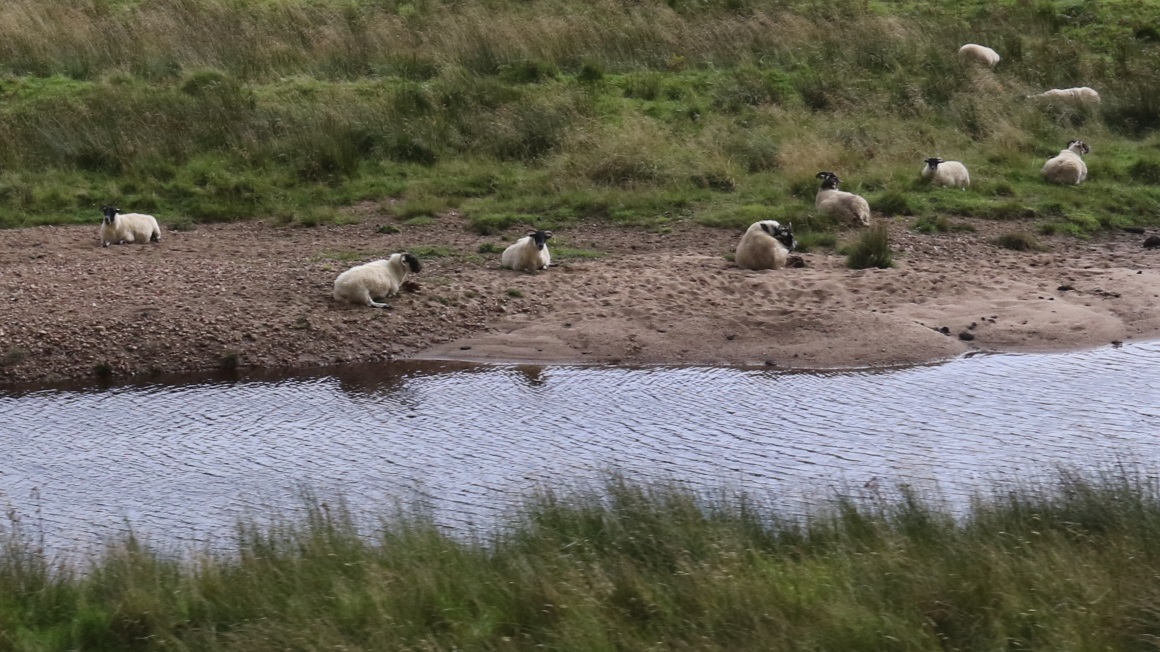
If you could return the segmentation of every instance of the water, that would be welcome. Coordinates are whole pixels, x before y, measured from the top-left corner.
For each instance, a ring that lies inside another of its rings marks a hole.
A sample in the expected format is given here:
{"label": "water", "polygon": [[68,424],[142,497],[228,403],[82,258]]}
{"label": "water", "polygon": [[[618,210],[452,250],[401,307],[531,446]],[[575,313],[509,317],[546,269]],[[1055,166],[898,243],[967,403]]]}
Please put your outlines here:
{"label": "water", "polygon": [[338,374],[119,386],[101,389],[46,389],[0,392],[0,507],[42,533],[52,549],[87,549],[130,528],[154,543],[179,547],[228,539],[237,519],[295,513],[305,488],[322,497],[343,494],[357,513],[382,515],[399,505],[422,504],[435,510],[437,521],[451,528],[487,527],[535,488],[593,482],[612,469],[636,478],[676,479],[708,490],[736,487],[799,505],[837,490],[903,482],[936,491],[951,503],[1000,484],[1049,476],[1059,466],[1096,469],[1125,461],[1153,468],[1160,459],[1160,342],[1068,354],[981,356],[901,370],[803,373],[724,368],[480,367],[442,365],[347,368]]}

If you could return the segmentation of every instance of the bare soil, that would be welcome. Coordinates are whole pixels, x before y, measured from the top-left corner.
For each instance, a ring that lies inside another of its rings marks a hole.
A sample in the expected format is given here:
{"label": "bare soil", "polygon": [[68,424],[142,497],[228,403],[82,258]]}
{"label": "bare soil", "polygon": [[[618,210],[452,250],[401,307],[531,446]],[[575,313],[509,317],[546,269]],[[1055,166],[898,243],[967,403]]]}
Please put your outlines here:
{"label": "bare soil", "polygon": [[[740,271],[727,260],[742,232],[680,224],[665,232],[587,224],[561,229],[549,244],[558,265],[535,275],[499,269],[499,252],[479,253],[485,242],[501,249],[511,241],[471,234],[456,214],[391,234],[377,232],[388,219],[364,209],[359,224],[310,228],[281,227],[259,222],[199,226],[193,231],[166,231],[160,244],[99,246],[96,225],[0,230],[0,384],[242,368],[288,369],[411,358],[530,363],[712,364],[815,368],[907,365],[944,359],[972,351],[1058,351],[1160,336],[1160,251],[1141,247],[1146,235],[1110,231],[1089,239],[1038,236],[1047,252],[1015,252],[990,244],[995,235],[1014,230],[1034,231],[1035,224],[965,220],[976,232],[926,235],[909,231],[907,219],[887,220],[897,257],[895,269],[849,270],[833,251],[803,253],[805,267],[763,272]],[[425,268],[387,310],[335,303],[330,296],[334,278],[348,267],[404,250],[419,252]],[[600,257],[566,256],[569,248],[596,251]]]}

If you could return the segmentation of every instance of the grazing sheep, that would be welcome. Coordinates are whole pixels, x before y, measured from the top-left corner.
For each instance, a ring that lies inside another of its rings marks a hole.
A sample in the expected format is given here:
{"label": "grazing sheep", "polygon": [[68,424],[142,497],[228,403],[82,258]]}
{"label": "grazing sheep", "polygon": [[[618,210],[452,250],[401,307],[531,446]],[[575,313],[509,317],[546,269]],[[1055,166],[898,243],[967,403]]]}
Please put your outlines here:
{"label": "grazing sheep", "polygon": [[1073,140],[1068,142],[1068,147],[1060,152],[1057,156],[1048,160],[1042,169],[1042,174],[1047,181],[1054,183],[1072,185],[1079,185],[1087,178],[1087,167],[1080,155],[1090,153],[1089,145],[1079,140]]}
{"label": "grazing sheep", "polygon": [[397,294],[408,274],[421,272],[421,262],[412,254],[404,252],[392,254],[389,259],[375,261],[354,267],[340,274],[335,280],[333,295],[334,299],[378,308],[390,308],[387,303],[376,302],[374,298],[390,297]]}
{"label": "grazing sheep", "polygon": [[959,50],[959,54],[962,58],[982,64],[992,68],[1001,60],[1000,55],[992,48],[976,44],[970,43],[962,46]]}
{"label": "grazing sheep", "polygon": [[929,180],[933,185],[946,186],[965,189],[970,185],[969,173],[965,165],[957,161],[945,161],[937,156],[925,159],[927,166],[922,169],[921,174],[922,178]]}
{"label": "grazing sheep", "polygon": [[1089,87],[1074,87],[1076,88],[1058,89],[1052,89],[1042,93],[1028,96],[1029,99],[1052,99],[1077,103],[1088,103],[1099,104],[1101,100],[1099,93],[1095,90]]}
{"label": "grazing sheep", "polygon": [[737,247],[734,261],[738,267],[752,270],[781,269],[786,266],[788,254],[795,249],[797,243],[792,231],[792,222],[784,227],[774,220],[757,221],[749,227]]}
{"label": "grazing sheep", "polygon": [[102,210],[104,215],[100,229],[101,246],[108,247],[110,243],[124,244],[129,243],[135,243],[160,242],[161,231],[157,220],[151,215],[134,213],[120,214],[120,208],[109,206],[103,206]]}
{"label": "grazing sheep", "polygon": [[870,226],[870,208],[866,199],[858,195],[838,190],[838,184],[842,181],[835,173],[823,171],[815,176],[823,181],[816,197],[816,208],[820,213],[834,217],[857,226]]}
{"label": "grazing sheep", "polygon": [[518,270],[532,272],[549,267],[551,260],[550,252],[546,244],[547,240],[553,236],[551,231],[538,230],[528,232],[527,236],[519,239],[505,250],[500,258],[502,267]]}

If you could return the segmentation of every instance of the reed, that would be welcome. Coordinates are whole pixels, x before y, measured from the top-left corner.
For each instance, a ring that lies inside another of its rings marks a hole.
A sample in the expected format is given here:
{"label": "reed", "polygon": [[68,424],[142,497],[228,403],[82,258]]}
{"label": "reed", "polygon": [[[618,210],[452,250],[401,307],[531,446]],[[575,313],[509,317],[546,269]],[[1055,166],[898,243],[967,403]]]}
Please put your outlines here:
{"label": "reed", "polygon": [[958,517],[908,487],[835,498],[810,517],[791,517],[753,496],[727,492],[706,496],[674,483],[638,484],[616,476],[597,489],[539,493],[490,536],[452,538],[422,515],[392,515],[375,534],[366,534],[342,505],[309,499],[303,518],[263,526],[241,524],[233,552],[182,557],[163,554],[127,536],[84,567],[51,559],[19,523],[6,530],[0,554],[0,638],[9,649],[405,649],[643,649],[687,647],[706,649],[1146,649],[1160,632],[1153,572],[1160,554],[1160,493],[1145,473],[1120,470],[1104,474],[1060,473],[1058,481],[983,493]]}

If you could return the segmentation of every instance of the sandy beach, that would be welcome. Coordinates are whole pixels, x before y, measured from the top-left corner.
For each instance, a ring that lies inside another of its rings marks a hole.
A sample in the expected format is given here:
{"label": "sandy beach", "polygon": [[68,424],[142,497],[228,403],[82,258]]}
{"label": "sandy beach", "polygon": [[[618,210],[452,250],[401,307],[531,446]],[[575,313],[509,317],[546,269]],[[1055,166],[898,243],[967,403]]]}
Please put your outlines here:
{"label": "sandy beach", "polygon": [[[909,219],[887,219],[897,267],[884,270],[849,270],[837,252],[802,253],[805,267],[759,272],[740,270],[727,260],[742,232],[684,224],[663,231],[580,224],[556,230],[554,267],[533,275],[499,268],[499,253],[480,253],[481,244],[504,246],[524,230],[513,230],[508,240],[469,233],[462,218],[448,214],[433,224],[380,233],[387,219],[365,211],[359,224],[298,229],[255,222],[198,226],[194,231],[166,232],[160,244],[99,247],[96,225],[0,230],[0,381],[6,384],[240,368],[290,369],[413,358],[513,363],[759,365],[790,369],[908,365],[946,359],[972,351],[1061,351],[1160,337],[1160,252],[1140,246],[1146,235],[1109,230],[1086,241],[1065,236],[1037,236],[1047,251],[1018,253],[990,243],[996,235],[1014,230],[1035,231],[1036,224],[963,219],[975,232],[924,235],[908,230]],[[330,296],[335,276],[349,267],[402,250],[419,251],[425,268],[387,310],[338,304]],[[852,231],[840,235],[841,242],[857,237]]]}

